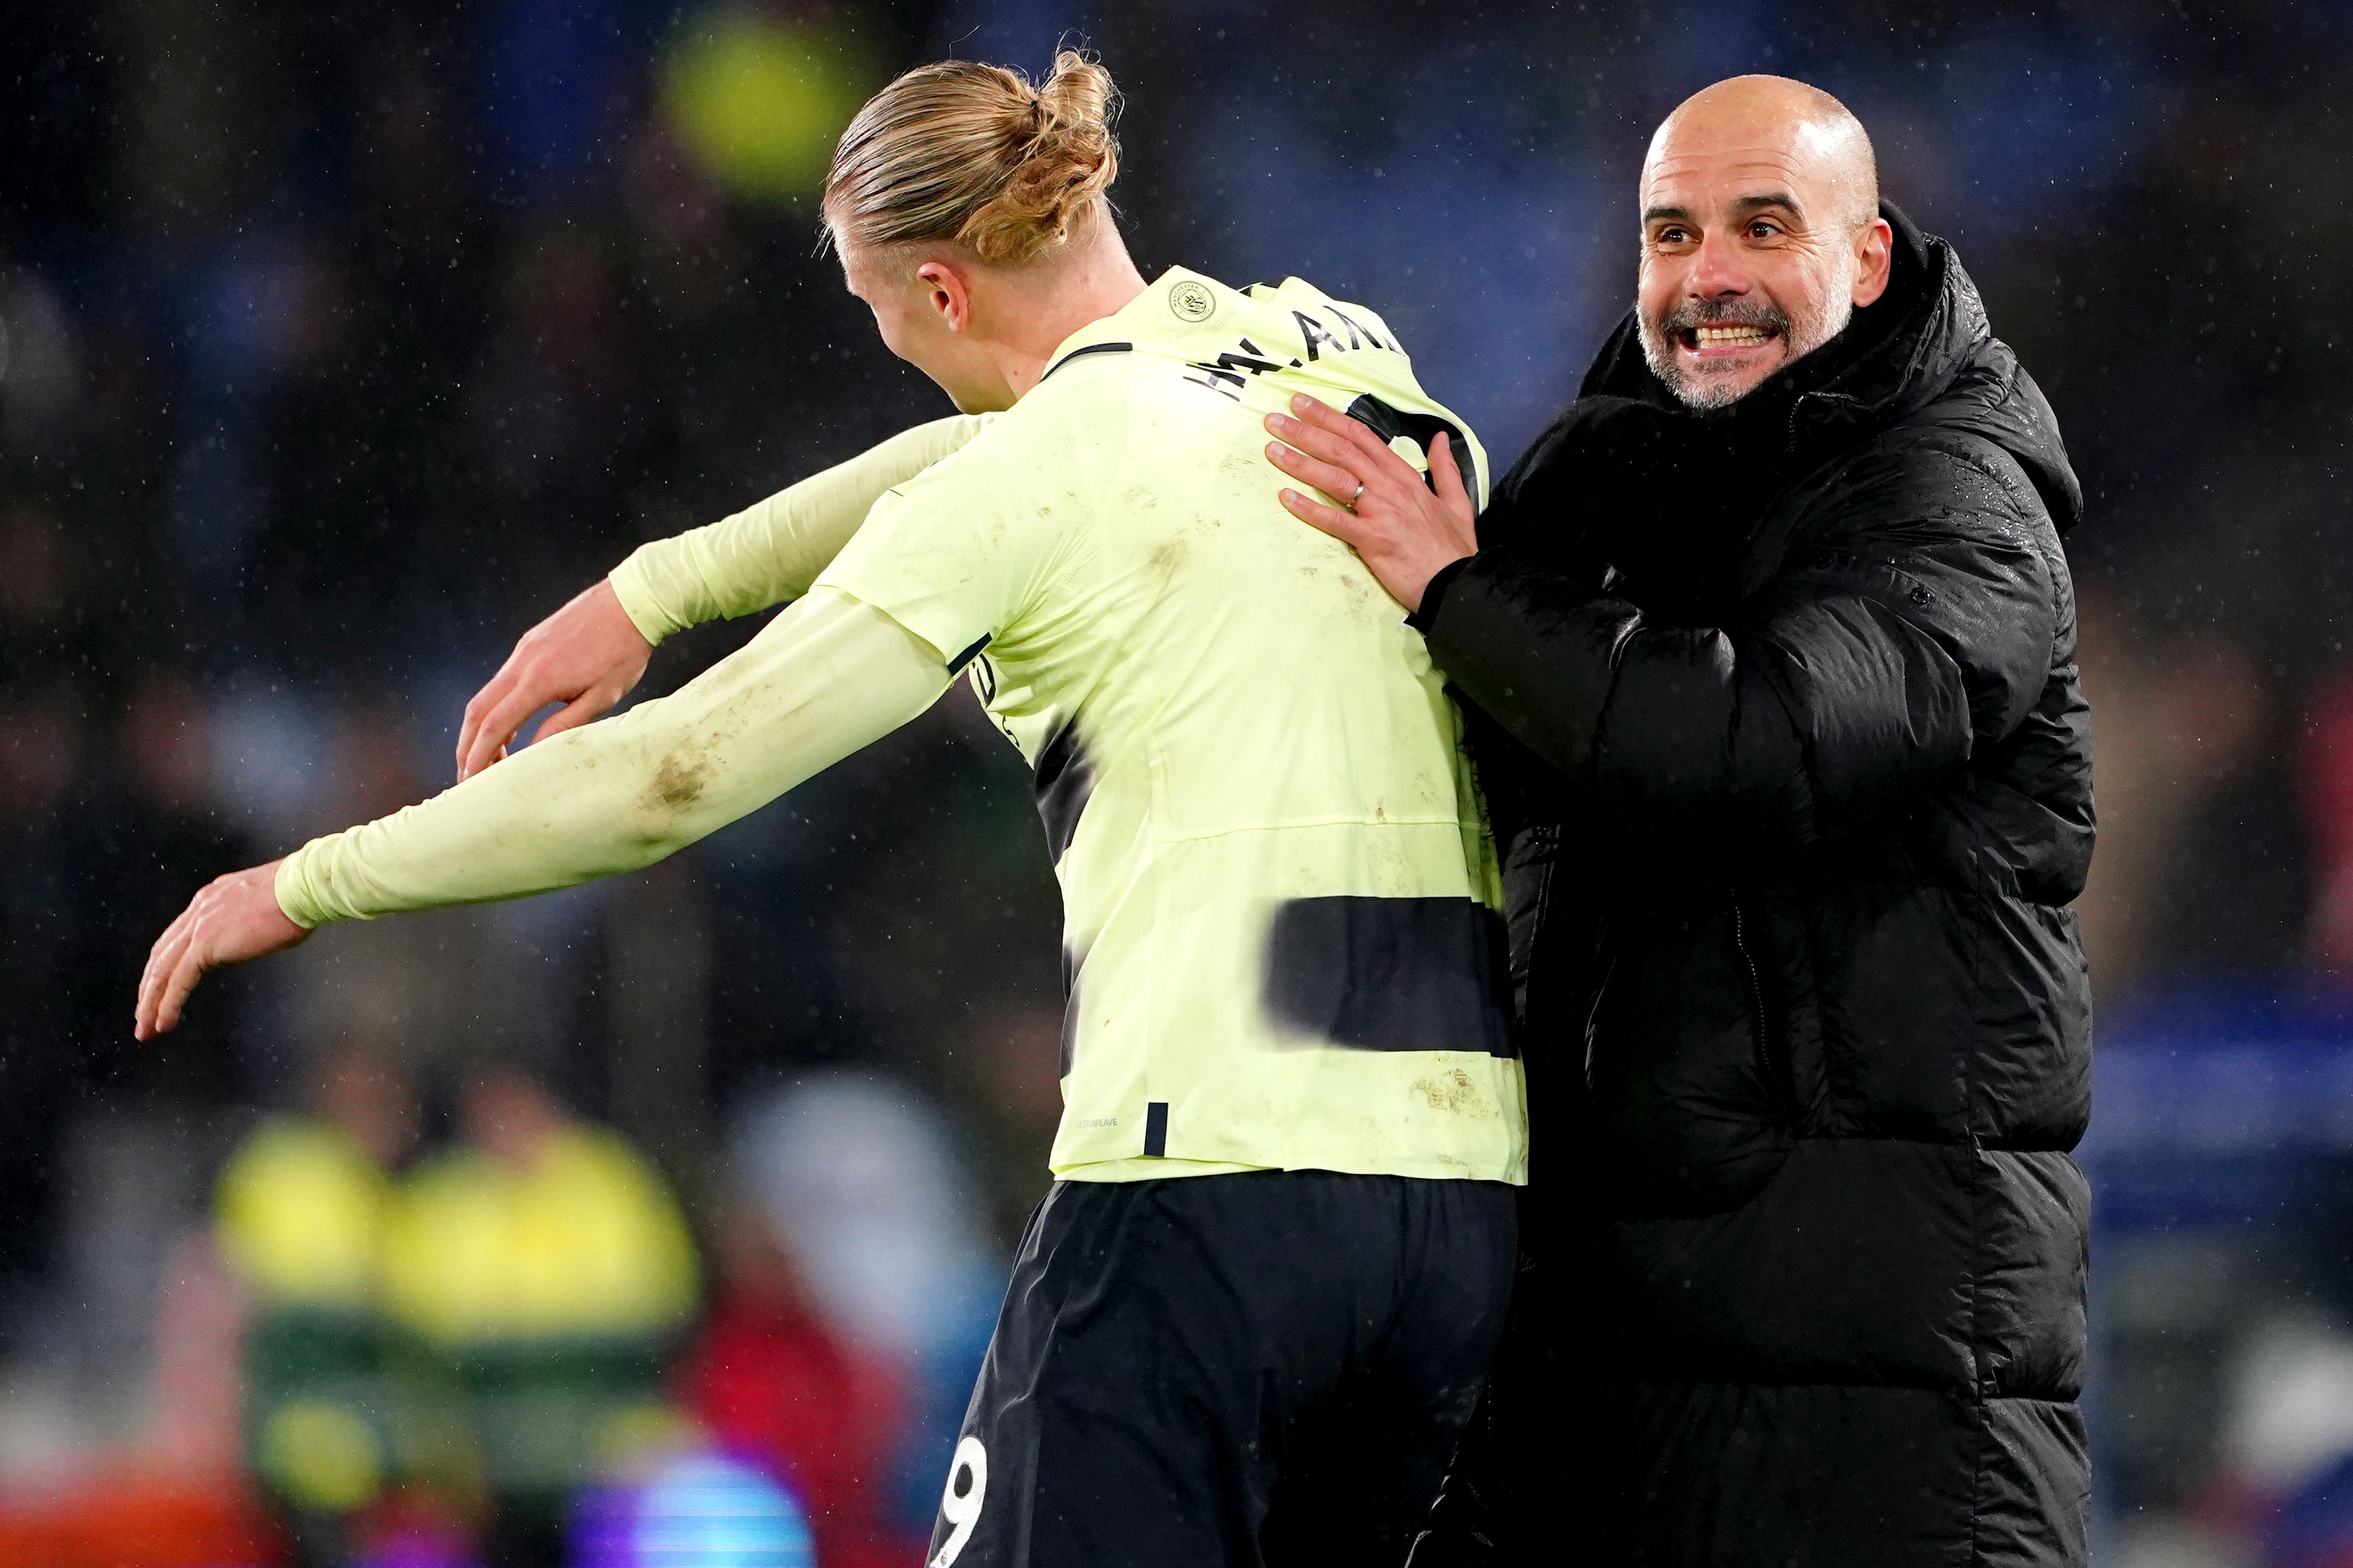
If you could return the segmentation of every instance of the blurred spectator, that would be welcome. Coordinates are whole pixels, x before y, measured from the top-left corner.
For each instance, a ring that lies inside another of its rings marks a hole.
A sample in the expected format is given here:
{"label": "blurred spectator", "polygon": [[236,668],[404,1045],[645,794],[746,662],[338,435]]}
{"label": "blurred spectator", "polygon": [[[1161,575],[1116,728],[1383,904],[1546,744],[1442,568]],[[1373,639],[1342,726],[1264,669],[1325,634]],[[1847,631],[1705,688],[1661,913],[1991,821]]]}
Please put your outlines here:
{"label": "blurred spectator", "polygon": [[653,1168],[617,1137],[577,1121],[540,1081],[511,1065],[476,1072],[464,1087],[461,1143],[423,1164],[405,1180],[391,1204],[384,1256],[385,1299],[392,1321],[419,1346],[418,1381],[432,1387],[434,1407],[418,1413],[424,1478],[449,1494],[485,1498],[491,1512],[485,1555],[502,1568],[556,1563],[566,1497],[612,1458],[674,1424],[659,1403],[660,1370],[698,1296],[697,1261],[676,1201]]}
{"label": "blurred spectator", "polygon": [[305,1562],[325,1565],[346,1563],[357,1542],[352,1521],[397,1479],[399,1422],[381,1301],[380,1268],[392,1176],[416,1133],[416,1109],[409,1085],[364,1051],[345,1049],[324,1061],[310,1112],[269,1118],[242,1145],[222,1173],[216,1200],[218,1247],[252,1297],[245,1352],[248,1443],[257,1477],[288,1511]]}
{"label": "blurred spectator", "polygon": [[[1040,1191],[1060,992],[1029,782],[965,700],[681,859],[703,913],[636,889],[625,911],[562,900],[322,936],[263,984],[235,976],[158,1047],[129,1046],[126,985],[164,920],[208,876],[439,788],[458,703],[524,627],[642,536],[706,521],[944,406],[885,352],[815,239],[807,199],[835,128],[881,76],[948,53],[1039,68],[1063,28],[1088,28],[1133,96],[1122,174],[1137,255],[1241,281],[1286,271],[1384,307],[1426,378],[1507,461],[1560,402],[1624,296],[1639,129],[1705,79],[1753,68],[1818,79],[1879,127],[1887,190],[1968,255],[1992,310],[2051,395],[2094,503],[2071,546],[2096,727],[2102,847],[2084,905],[2103,1018],[2224,967],[2274,1000],[2353,947],[2353,694],[2342,622],[2353,535],[2341,522],[2353,373],[2334,310],[2353,249],[2353,13],[2339,5],[1814,7],[1689,0],[1641,7],[1405,7],[754,0],[221,8],[178,0],[13,8],[9,114],[0,123],[0,1564],[227,1563],[260,1552],[216,1467],[159,1490],[94,1458],[153,1352],[175,1454],[202,1451],[215,1291],[178,1234],[227,1126],[355,1049],[417,1078],[490,1042],[644,1137],[702,1136],[690,1102],[822,1063],[889,1068],[940,1102],[934,1112],[881,1078],[807,1080],[863,1096],[846,1132],[765,1100],[741,1123],[756,1199],[724,1223],[722,1305],[692,1378],[765,1355],[807,1402],[694,1396],[832,1521],[826,1467],[878,1442],[884,1537],[913,1540],[929,1521],[998,1281],[986,1253]],[[2098,1501],[2190,1532],[2116,1537],[2119,1568],[2244,1568],[2275,1515],[2217,1503],[2198,1477],[2237,1471],[2218,1401],[2187,1398],[2184,1363],[2225,1384],[2251,1308],[2227,1290],[2170,1361],[2103,1360],[2110,1428],[2169,1457],[2154,1471],[2106,1439]],[[445,1394],[417,1448],[478,1488],[485,1468],[461,1396],[523,1337],[429,1342],[415,1386]],[[2343,1258],[2353,1133],[2311,1203],[2233,1212],[2231,1257]],[[2187,1117],[2264,1080],[2290,1049],[2258,1031],[2271,1000],[2212,1028],[2218,1077],[2163,1101]],[[398,1493],[368,1517],[384,1540],[451,1561],[463,1534]],[[662,691],[754,629],[747,623],[666,645],[647,690]],[[832,1411],[821,1338],[900,1390]],[[2198,1237],[2171,1232],[2144,1296],[2187,1304]],[[470,1142],[468,1191],[537,1188]],[[672,992],[699,974],[710,995],[692,1062],[672,1058],[693,1016]],[[10,1500],[32,1475],[56,1507],[10,1535]],[[167,1276],[153,1314],[130,1265]],[[812,1310],[788,1309],[781,1258]]]}
{"label": "blurred spectator", "polygon": [[874,1075],[822,1074],[751,1100],[736,1125],[738,1167],[811,1296],[855,1350],[894,1363],[905,1383],[907,1415],[881,1472],[881,1518],[900,1541],[920,1550],[935,1515],[940,1490],[1002,1293],[1001,1270],[983,1246],[976,1222],[978,1204],[937,1111],[902,1085]]}
{"label": "blurred spectator", "polygon": [[751,1460],[783,1483],[810,1521],[821,1568],[880,1568],[913,1560],[923,1547],[903,1530],[884,1529],[885,1474],[904,1419],[903,1394],[893,1368],[847,1346],[805,1290],[781,1229],[739,1177],[723,1219],[719,1247],[720,1287],[710,1316],[674,1374],[680,1401],[725,1452]]}
{"label": "blurred spectator", "polygon": [[2125,986],[2179,943],[2180,915],[2209,929],[2210,939],[2259,942],[2251,909],[2222,931],[2213,931],[2216,897],[2238,900],[2262,891],[2257,879],[2227,889],[2206,887],[2192,911],[2173,910],[2174,890],[2184,887],[2179,864],[2203,813],[2258,762],[2272,699],[2263,670],[2243,642],[2221,628],[2161,639],[2147,638],[2102,593],[2084,592],[2080,605],[2083,685],[2097,716],[2096,790],[2102,836],[2084,894],[2076,901],[2094,972],[2103,985]]}

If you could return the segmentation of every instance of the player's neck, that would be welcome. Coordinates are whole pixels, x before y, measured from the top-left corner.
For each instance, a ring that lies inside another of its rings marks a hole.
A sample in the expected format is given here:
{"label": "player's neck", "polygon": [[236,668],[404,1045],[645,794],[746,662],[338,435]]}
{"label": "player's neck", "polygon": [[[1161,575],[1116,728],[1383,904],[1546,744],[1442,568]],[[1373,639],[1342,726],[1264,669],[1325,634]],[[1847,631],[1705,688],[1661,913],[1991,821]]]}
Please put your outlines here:
{"label": "player's neck", "polygon": [[1107,218],[1097,234],[1073,244],[1085,246],[1058,267],[1051,289],[1043,291],[1031,310],[1024,312],[1018,339],[1007,344],[1006,379],[1017,400],[1036,385],[1049,367],[1053,352],[1072,333],[1121,310],[1144,290],[1146,283]]}

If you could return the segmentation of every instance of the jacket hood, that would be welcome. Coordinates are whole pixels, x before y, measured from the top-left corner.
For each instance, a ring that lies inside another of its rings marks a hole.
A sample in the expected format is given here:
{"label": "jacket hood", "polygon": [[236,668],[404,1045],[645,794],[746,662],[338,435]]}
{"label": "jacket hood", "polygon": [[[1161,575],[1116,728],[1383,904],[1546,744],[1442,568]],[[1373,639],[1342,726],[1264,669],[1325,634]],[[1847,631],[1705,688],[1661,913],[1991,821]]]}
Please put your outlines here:
{"label": "jacket hood", "polygon": [[1651,372],[1642,353],[1638,313],[1629,310],[1587,371],[1573,414],[1579,424],[1613,426],[1642,447],[1691,438],[1706,447],[1724,443],[1770,458],[1792,478],[1840,449],[1899,424],[1920,420],[1979,435],[2010,453],[2031,477],[2062,533],[2080,521],[2084,502],[2052,409],[2007,345],[1992,336],[1978,292],[1947,242],[1921,230],[1892,203],[1880,207],[1894,233],[1891,286],[1878,301],[1859,309],[1839,335],[1723,410],[1692,410]]}

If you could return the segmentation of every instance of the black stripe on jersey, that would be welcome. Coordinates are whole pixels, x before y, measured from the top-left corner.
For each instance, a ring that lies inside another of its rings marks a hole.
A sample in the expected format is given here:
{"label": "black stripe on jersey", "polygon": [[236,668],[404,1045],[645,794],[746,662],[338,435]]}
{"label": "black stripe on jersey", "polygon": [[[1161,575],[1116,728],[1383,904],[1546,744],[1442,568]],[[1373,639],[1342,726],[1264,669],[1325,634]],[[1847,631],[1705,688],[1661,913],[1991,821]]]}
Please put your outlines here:
{"label": "black stripe on jersey", "polygon": [[1081,1016],[1081,990],[1084,956],[1066,946],[1062,950],[1062,968],[1066,1004],[1060,1037],[1058,1079],[1067,1079],[1072,1069]]}
{"label": "black stripe on jersey", "polygon": [[1360,333],[1364,343],[1368,343],[1374,348],[1394,351],[1394,345],[1386,342],[1369,328],[1357,321],[1335,303],[1327,303],[1324,308],[1348,330],[1351,335],[1350,348],[1354,349],[1363,345],[1356,339]]}
{"label": "black stripe on jersey", "polygon": [[1092,354],[1133,353],[1133,343],[1125,342],[1107,342],[1084,346],[1073,351],[1050,365],[1040,376],[1040,383],[1076,359]]}
{"label": "black stripe on jersey", "polygon": [[1280,1023],[1346,1048],[1386,1051],[1456,1050],[1508,1058],[1519,1054],[1511,1018],[1508,939],[1501,914],[1470,899],[1335,896],[1289,900],[1278,907],[1267,938],[1262,1003]]}
{"label": "black stripe on jersey", "polygon": [[1167,1102],[1148,1102],[1145,1131],[1143,1153],[1148,1157],[1166,1157],[1166,1138],[1169,1109]]}
{"label": "black stripe on jersey", "polygon": [[1095,783],[1095,769],[1073,722],[1069,721],[1040,748],[1035,768],[1034,785],[1037,805],[1047,834],[1050,859],[1057,866],[1071,844]]}
{"label": "black stripe on jersey", "polygon": [[[1366,426],[1387,444],[1404,435],[1423,451],[1426,462],[1434,436],[1443,431],[1449,437],[1450,450],[1464,478],[1465,486],[1476,499],[1476,479],[1469,447],[1462,431],[1451,422],[1433,415],[1404,413],[1368,393],[1356,397],[1345,413]],[[1425,484],[1435,492],[1434,478],[1425,471]]]}
{"label": "black stripe on jersey", "polygon": [[1293,310],[1292,313],[1301,332],[1307,357],[1312,362],[1320,357],[1319,344],[1329,343],[1337,353],[1342,346],[1338,338],[1321,322],[1304,311]]}
{"label": "black stripe on jersey", "polygon": [[949,664],[948,674],[953,677],[962,672],[985,648],[993,639],[993,634],[984,634],[981,637],[955,658]]}

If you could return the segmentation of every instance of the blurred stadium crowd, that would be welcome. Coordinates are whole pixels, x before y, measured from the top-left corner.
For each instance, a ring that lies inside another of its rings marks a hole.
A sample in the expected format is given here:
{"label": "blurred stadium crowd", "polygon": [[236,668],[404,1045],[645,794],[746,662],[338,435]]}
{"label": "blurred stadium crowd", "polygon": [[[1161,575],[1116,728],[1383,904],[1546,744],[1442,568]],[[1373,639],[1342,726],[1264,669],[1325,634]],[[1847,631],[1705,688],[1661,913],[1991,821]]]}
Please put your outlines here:
{"label": "blurred stadium crowd", "polygon": [[[2353,5],[1661,4],[1397,5],[1017,0],[486,0],[475,5],[110,0],[15,9],[0,67],[0,1561],[60,1564],[914,1563],[1055,1110],[1056,901],[1018,767],[965,699],[651,874],[530,903],[341,930],[207,993],[180,1033],[134,1046],[130,994],[145,946],[201,880],[439,788],[462,703],[521,631],[645,539],[721,515],[944,405],[888,354],[815,244],[814,192],[839,124],[894,69],[948,52],[1039,68],[1066,29],[1090,39],[1132,99],[1118,204],[1146,273],[1179,262],[1240,283],[1293,271],[1384,310],[1432,388],[1507,458],[1549,417],[1631,292],[1633,174],[1657,116],[1705,80],[1751,68],[1803,76],[1846,98],[1878,138],[1887,194],[1960,248],[2001,331],[2052,396],[2094,501],[2073,546],[2097,731],[2102,847],[2083,909],[2104,1007],[2094,1134],[2101,1560],[2138,1568],[2353,1565],[2353,742],[2346,291],[2353,280]],[[653,667],[659,691],[740,642],[746,626],[677,639]]]}

